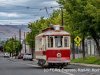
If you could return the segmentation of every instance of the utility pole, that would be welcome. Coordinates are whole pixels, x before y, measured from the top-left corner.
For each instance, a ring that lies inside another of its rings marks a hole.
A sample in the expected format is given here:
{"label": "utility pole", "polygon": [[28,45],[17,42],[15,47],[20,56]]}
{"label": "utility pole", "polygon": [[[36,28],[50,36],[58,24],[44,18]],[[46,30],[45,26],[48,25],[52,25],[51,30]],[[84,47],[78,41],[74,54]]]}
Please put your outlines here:
{"label": "utility pole", "polygon": [[62,27],[64,25],[63,14],[63,7],[59,7],[61,8],[61,21]]}
{"label": "utility pole", "polygon": [[33,38],[32,40],[33,36],[33,32],[31,30],[31,43],[32,47],[31,51],[32,55],[32,60],[34,58],[34,54],[33,47]]}
{"label": "utility pole", "polygon": [[26,38],[25,40],[26,33],[24,31],[24,42],[25,52],[26,54]]}
{"label": "utility pole", "polygon": [[15,59],[17,54],[16,47],[16,35],[14,33],[14,39],[15,51]]}
{"label": "utility pole", "polygon": [[[19,40],[21,44],[21,27],[19,30]],[[22,51],[18,52],[21,53],[21,52]]]}
{"label": "utility pole", "polygon": [[21,43],[21,29],[19,29],[19,40]]}

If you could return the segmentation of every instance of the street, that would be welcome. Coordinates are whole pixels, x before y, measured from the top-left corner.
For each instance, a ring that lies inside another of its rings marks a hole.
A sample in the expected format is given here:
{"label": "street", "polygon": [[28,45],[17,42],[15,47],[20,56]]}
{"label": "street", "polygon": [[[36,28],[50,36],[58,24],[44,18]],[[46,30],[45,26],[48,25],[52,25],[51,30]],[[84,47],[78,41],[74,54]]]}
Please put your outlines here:
{"label": "street", "polygon": [[0,75],[100,75],[100,69],[98,68],[89,67],[74,65],[69,65],[66,67],[65,68],[65,69],[50,68],[42,68],[38,66],[37,66],[36,62],[30,61],[24,61],[20,59],[16,59],[8,58],[0,57]]}

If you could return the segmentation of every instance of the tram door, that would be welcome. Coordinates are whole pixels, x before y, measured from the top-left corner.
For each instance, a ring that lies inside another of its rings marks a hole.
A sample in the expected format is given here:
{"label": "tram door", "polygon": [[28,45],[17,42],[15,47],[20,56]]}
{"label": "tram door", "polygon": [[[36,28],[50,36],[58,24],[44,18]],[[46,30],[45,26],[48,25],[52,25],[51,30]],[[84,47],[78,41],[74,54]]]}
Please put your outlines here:
{"label": "tram door", "polygon": [[44,52],[46,49],[46,37],[43,37],[42,40],[42,46]]}

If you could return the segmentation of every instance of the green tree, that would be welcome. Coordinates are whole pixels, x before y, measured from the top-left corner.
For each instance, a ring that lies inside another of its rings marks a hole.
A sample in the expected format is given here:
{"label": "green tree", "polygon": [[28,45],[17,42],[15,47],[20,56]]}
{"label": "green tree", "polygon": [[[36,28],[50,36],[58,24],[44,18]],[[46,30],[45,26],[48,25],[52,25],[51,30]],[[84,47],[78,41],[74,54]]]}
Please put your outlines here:
{"label": "green tree", "polygon": [[48,28],[49,23],[50,23],[48,19],[44,19],[44,17],[41,17],[40,19],[32,23],[30,23],[28,24],[28,28],[30,28],[31,32],[27,33],[26,38],[26,40],[29,45],[29,46],[31,49],[33,57],[34,57],[34,52],[35,48],[34,50],[35,46],[35,36],[41,32],[42,32],[42,30],[46,28],[47,26]]}
{"label": "green tree", "polygon": [[59,0],[58,3],[62,5],[63,5],[63,6],[66,11],[65,14],[66,12],[67,17],[65,17],[65,24],[67,28],[71,33],[74,38],[74,35],[78,34],[82,37],[83,53],[83,57],[85,57],[84,42],[85,37],[88,35],[92,36],[96,43],[99,55],[100,57],[100,49],[98,39],[99,41],[99,36],[100,30],[99,32],[100,26],[99,27],[100,21],[100,12],[99,14],[100,10],[100,4],[99,6],[100,0],[94,0],[96,1],[92,0]]}
{"label": "green tree", "polygon": [[21,51],[22,47],[21,43],[17,40],[14,39],[14,38],[10,38],[12,39],[7,40],[5,44],[4,45],[4,51],[10,53],[10,54],[14,54],[19,55],[17,54]]}

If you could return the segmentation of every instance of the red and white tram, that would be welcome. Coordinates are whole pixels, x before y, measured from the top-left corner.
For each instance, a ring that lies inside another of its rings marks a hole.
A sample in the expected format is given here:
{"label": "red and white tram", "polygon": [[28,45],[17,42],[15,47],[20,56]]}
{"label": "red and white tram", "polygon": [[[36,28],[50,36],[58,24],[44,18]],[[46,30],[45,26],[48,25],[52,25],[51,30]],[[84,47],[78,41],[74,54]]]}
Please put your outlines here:
{"label": "red and white tram", "polygon": [[65,29],[61,26],[57,25],[53,25],[53,26],[46,29],[42,31],[42,33],[36,36],[35,41],[35,54],[36,58],[38,61],[38,65],[42,66],[49,65],[55,65],[62,66],[62,67],[68,64],[69,62],[70,64],[70,34],[67,32],[63,30]]}

